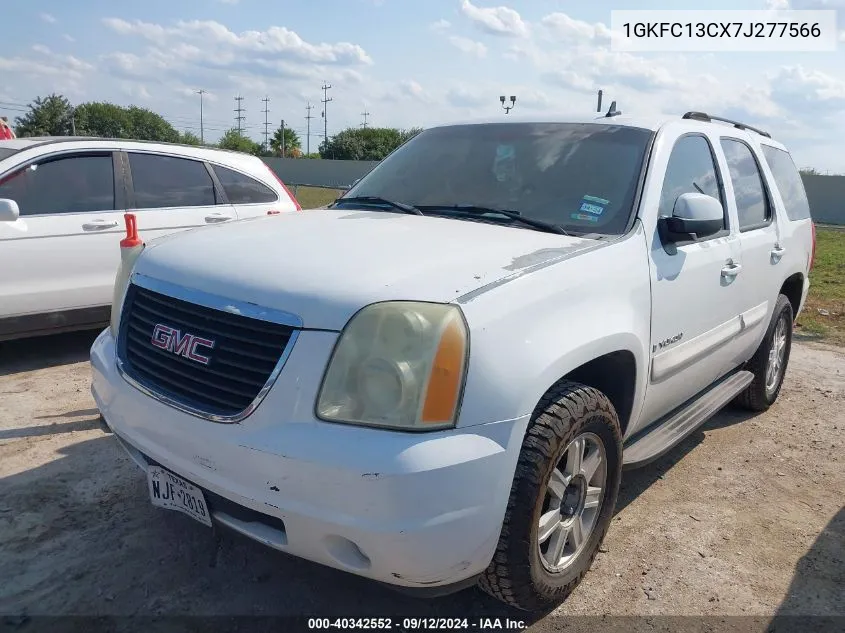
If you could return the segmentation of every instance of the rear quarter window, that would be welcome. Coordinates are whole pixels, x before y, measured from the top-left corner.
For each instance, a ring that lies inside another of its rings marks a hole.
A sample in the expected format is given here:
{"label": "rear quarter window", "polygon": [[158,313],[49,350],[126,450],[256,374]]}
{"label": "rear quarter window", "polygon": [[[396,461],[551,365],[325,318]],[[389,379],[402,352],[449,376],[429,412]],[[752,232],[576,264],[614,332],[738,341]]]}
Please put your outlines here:
{"label": "rear quarter window", "polygon": [[773,175],[776,187],[782,198],[788,218],[793,221],[811,218],[809,203],[801,176],[790,154],[786,151],[763,144],[762,148],[764,157]]}
{"label": "rear quarter window", "polygon": [[278,201],[278,195],[270,188],[264,184],[244,174],[215,164],[213,168],[224,190],[229,203],[238,204],[272,203]]}

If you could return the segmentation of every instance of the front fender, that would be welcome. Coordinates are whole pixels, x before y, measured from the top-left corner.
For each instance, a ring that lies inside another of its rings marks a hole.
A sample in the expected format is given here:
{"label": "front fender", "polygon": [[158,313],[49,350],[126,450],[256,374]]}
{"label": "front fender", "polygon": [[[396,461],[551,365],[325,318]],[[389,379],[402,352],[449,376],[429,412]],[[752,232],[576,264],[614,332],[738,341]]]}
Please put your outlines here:
{"label": "front fender", "polygon": [[470,328],[470,363],[459,422],[463,426],[521,417],[532,412],[544,393],[558,380],[585,363],[612,352],[627,351],[633,355],[637,368],[632,417],[641,409],[650,359],[650,282],[646,243],[639,224],[627,237],[516,279],[478,296],[462,306]]}

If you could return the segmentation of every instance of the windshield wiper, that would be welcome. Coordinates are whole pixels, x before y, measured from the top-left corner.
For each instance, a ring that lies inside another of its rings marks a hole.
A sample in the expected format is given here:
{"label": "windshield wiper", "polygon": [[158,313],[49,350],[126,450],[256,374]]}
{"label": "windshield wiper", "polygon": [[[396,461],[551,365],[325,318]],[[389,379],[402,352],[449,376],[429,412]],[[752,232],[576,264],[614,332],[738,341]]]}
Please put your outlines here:
{"label": "windshield wiper", "polygon": [[418,208],[422,210],[445,210],[470,213],[479,215],[488,213],[500,215],[542,231],[564,235],[570,234],[557,225],[547,222],[530,218],[524,217],[517,211],[487,207],[475,205],[462,205],[429,205],[423,206],[421,204]]}
{"label": "windshield wiper", "polygon": [[359,202],[361,203],[382,204],[399,210],[405,213],[423,216],[424,214],[416,206],[390,200],[377,196],[355,196],[346,198],[342,197],[336,200],[334,204],[351,203]]}

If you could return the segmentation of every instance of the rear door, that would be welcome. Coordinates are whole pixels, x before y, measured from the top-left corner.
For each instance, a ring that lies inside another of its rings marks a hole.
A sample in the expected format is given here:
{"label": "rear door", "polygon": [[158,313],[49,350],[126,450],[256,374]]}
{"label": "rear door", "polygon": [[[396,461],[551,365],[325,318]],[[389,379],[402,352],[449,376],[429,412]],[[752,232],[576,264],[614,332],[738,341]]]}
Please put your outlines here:
{"label": "rear door", "polygon": [[143,239],[153,239],[170,233],[195,227],[228,222],[238,218],[233,206],[227,203],[215,184],[209,165],[202,160],[154,152],[133,151],[123,154],[130,191],[129,206],[136,213],[139,231]]}
{"label": "rear door", "polygon": [[[114,166],[114,154],[110,151],[77,151],[56,154],[29,162],[0,179],[0,198],[14,199],[20,207],[20,218],[15,222],[0,222],[0,301],[3,316],[40,314],[109,305],[119,256],[117,244],[120,238],[125,191]],[[62,326],[61,322],[43,324],[50,327]]]}
{"label": "rear door", "polygon": [[738,137],[722,135],[719,143],[725,162],[726,177],[725,181],[728,203],[735,207],[739,239],[742,256],[742,269],[735,282],[739,292],[742,333],[735,346],[736,355],[723,370],[727,371],[749,358],[760,343],[767,327],[782,283],[785,277],[782,273],[783,257],[785,253],[770,191],[762,174],[760,159],[747,141]]}

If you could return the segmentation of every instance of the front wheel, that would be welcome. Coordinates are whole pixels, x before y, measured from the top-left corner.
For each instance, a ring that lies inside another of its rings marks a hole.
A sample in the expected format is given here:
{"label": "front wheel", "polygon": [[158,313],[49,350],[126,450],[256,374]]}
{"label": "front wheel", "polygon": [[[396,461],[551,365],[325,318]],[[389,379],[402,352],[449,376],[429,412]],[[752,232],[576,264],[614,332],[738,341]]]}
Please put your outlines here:
{"label": "front wheel", "polygon": [[514,607],[530,611],[540,611],[563,601],[580,582],[592,563],[611,521],[621,479],[622,453],[621,431],[616,411],[607,397],[596,389],[572,382],[563,382],[558,384],[538,406],[526,432],[516,470],[498,546],[490,565],[480,580],[481,589]]}
{"label": "front wheel", "polygon": [[790,355],[793,329],[793,312],[791,304],[786,296],[779,294],[771,321],[762,342],[752,358],[747,363],[745,368],[754,374],[753,382],[736,398],[736,404],[747,409],[760,412],[768,409],[776,400],[782,386]]}

